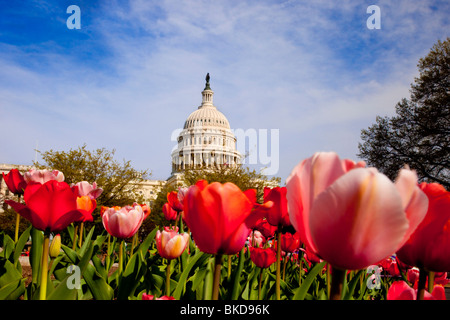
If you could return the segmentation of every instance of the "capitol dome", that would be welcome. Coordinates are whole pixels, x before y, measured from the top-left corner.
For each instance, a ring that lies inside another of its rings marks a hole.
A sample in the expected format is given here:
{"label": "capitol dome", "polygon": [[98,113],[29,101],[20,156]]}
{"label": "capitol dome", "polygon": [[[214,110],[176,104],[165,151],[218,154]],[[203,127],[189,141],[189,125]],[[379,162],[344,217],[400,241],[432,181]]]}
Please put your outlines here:
{"label": "capitol dome", "polygon": [[210,77],[207,73],[205,89],[202,92],[202,104],[193,112],[189,115],[184,124],[183,129],[179,135],[177,148],[172,153],[172,174],[181,172],[186,169],[216,167],[222,165],[232,166],[241,162],[241,155],[236,149],[236,139],[230,128],[229,122],[223,113],[218,110],[213,104],[213,92],[210,87]]}

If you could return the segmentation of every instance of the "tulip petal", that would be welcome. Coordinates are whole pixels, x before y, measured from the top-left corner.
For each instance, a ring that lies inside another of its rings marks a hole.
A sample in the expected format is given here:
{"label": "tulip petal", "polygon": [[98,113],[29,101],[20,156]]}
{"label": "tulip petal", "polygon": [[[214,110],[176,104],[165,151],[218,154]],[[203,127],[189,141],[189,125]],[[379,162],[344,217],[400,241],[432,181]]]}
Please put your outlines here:
{"label": "tulip petal", "polygon": [[408,228],[409,223],[404,212],[400,197],[393,183],[385,176],[379,173],[374,169],[366,169],[358,168],[350,171],[337,180],[326,190],[317,197],[313,204],[310,221],[311,235],[321,257],[336,267],[343,269],[361,269],[376,263],[397,250]]}

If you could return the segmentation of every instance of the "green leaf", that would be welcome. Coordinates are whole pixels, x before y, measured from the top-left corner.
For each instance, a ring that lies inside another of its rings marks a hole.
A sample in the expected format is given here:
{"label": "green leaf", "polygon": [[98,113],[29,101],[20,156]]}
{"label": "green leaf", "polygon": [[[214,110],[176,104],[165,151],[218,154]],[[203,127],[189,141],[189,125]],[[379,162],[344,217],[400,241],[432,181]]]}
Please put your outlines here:
{"label": "green leaf", "polygon": [[2,257],[1,259],[0,257],[0,288],[1,288],[7,285],[12,282],[22,279],[22,275],[16,268],[12,262]]}
{"label": "green leaf", "polygon": [[240,280],[245,261],[244,252],[244,248],[240,250],[239,256],[237,269],[233,272],[232,276],[231,283],[233,283],[233,288],[231,292],[231,300],[237,300],[239,296],[240,290]]}
{"label": "green leaf", "polygon": [[304,300],[309,289],[311,285],[325,265],[326,263],[325,261],[315,265],[309,272],[306,278],[302,283],[302,284],[297,290],[293,298],[293,300]]}
{"label": "green leaf", "polygon": [[17,300],[25,291],[25,287],[24,283],[25,279],[18,279],[5,285],[0,288],[0,300]]}
{"label": "green leaf", "polygon": [[78,264],[81,258],[79,254],[74,250],[64,245],[61,246],[66,255],[72,263],[73,264],[75,265]]}
{"label": "green leaf", "polygon": [[[5,234],[3,234],[3,251],[1,252],[1,256],[7,259],[10,259],[12,254],[14,253],[15,245],[14,241],[12,239],[9,235]],[[13,260],[10,261],[13,262]]]}
{"label": "green leaf", "polygon": [[43,246],[43,241],[44,237],[43,232],[33,227],[31,230],[31,246],[29,258],[32,271],[32,283],[38,285],[40,280],[40,275],[39,277],[40,272],[42,252]]}
{"label": "green leaf", "polygon": [[360,277],[363,272],[365,272],[365,270],[359,270],[353,277],[349,284],[348,285],[348,291],[347,289],[343,297],[343,300],[348,300],[353,299],[353,297],[356,286],[360,280]]}
{"label": "green leaf", "polygon": [[15,264],[18,262],[24,247],[29,238],[32,226],[30,225],[21,235],[18,240],[15,246],[14,258],[14,262]]}
{"label": "green leaf", "polygon": [[179,300],[181,296],[184,285],[186,282],[188,277],[191,270],[197,263],[200,259],[201,258],[206,256],[206,254],[200,251],[199,250],[196,254],[188,259],[188,264],[184,270],[178,282],[178,284],[173,294],[173,297],[177,300]]}
{"label": "green leaf", "polygon": [[122,299],[123,300],[127,300],[128,296],[133,294],[135,289],[139,284],[141,279],[144,275],[146,271],[142,257],[142,253],[139,249],[132,256],[128,262],[122,275],[119,285],[118,300]]}
{"label": "green leaf", "polygon": [[89,264],[83,274],[83,277],[91,292],[95,300],[112,300],[114,296],[114,290],[107,283],[104,277],[101,276],[93,266]]}

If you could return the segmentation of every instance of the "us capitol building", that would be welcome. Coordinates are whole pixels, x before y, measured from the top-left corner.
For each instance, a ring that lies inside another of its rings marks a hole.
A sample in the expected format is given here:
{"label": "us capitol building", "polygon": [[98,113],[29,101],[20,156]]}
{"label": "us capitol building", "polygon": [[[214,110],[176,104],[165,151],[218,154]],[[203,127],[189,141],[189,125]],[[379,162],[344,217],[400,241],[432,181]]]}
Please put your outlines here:
{"label": "us capitol building", "polygon": [[[148,205],[152,204],[161,188],[166,184],[178,186],[182,186],[182,177],[184,169],[207,168],[212,168],[225,165],[232,166],[239,164],[242,160],[242,156],[236,149],[236,138],[230,129],[230,125],[227,119],[223,113],[219,111],[213,103],[213,97],[214,93],[210,86],[210,77],[208,72],[206,79],[205,89],[201,92],[202,96],[202,101],[200,106],[187,117],[182,130],[177,139],[178,145],[171,155],[172,161],[172,168],[170,177],[166,180],[146,180],[140,183],[141,187],[139,191]],[[3,210],[3,201],[12,196],[9,191],[3,178],[2,172],[6,174],[12,169],[16,168],[23,173],[32,168],[33,166],[8,164],[0,164],[0,214]]]}

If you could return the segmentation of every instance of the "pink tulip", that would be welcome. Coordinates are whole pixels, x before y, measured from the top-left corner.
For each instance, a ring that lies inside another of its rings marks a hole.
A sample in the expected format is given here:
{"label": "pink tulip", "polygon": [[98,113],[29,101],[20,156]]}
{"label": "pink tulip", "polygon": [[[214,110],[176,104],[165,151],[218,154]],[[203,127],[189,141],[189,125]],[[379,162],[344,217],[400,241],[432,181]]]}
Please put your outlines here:
{"label": "pink tulip", "polygon": [[156,243],[158,251],[161,257],[165,258],[169,260],[177,258],[183,253],[187,246],[190,238],[188,233],[178,234],[178,227],[168,228],[170,227],[165,227],[163,231],[158,230],[156,234]]}
{"label": "pink tulip", "polygon": [[129,206],[123,207],[119,209],[116,207],[112,208],[108,208],[103,214],[102,221],[105,228],[109,234],[120,239],[124,239],[132,237],[138,230],[142,223],[144,219],[144,213],[142,208],[140,205],[136,205],[133,207]]}
{"label": "pink tulip", "polygon": [[29,171],[24,174],[24,178],[27,183],[35,182],[38,183],[43,184],[48,181],[51,180],[57,180],[55,181],[60,182],[64,181],[64,174],[61,172],[57,170],[53,170],[51,171],[46,169],[42,170],[30,169]]}
{"label": "pink tulip", "polygon": [[96,182],[94,182],[91,184],[86,181],[82,181],[71,185],[72,189],[78,194],[78,197],[87,196],[88,196],[92,199],[96,199],[100,196],[103,191],[103,189],[102,188],[98,188]]}
{"label": "pink tulip", "polygon": [[356,164],[347,160],[340,160],[335,153],[319,153],[302,162],[296,167],[287,181],[289,210],[291,221],[305,243],[315,254],[335,267],[341,269],[361,269],[378,262],[395,252],[404,242],[426,215],[427,201],[418,188],[415,173],[409,170],[400,173],[395,184],[374,168],[361,168],[362,164]]}
{"label": "pink tulip", "polygon": [[319,152],[299,163],[293,170],[287,180],[286,186],[287,190],[288,208],[289,217],[292,224],[299,233],[301,241],[313,251],[316,251],[309,232],[309,222],[311,207],[316,197],[333,183],[338,178],[354,168],[364,167],[366,163],[362,162],[355,163],[349,159],[341,160],[337,154],[333,152]]}

